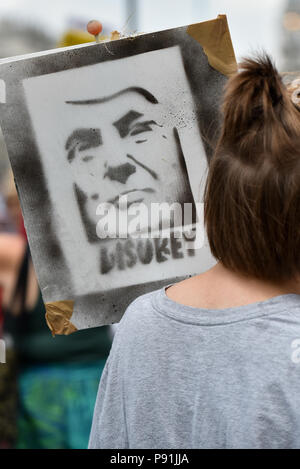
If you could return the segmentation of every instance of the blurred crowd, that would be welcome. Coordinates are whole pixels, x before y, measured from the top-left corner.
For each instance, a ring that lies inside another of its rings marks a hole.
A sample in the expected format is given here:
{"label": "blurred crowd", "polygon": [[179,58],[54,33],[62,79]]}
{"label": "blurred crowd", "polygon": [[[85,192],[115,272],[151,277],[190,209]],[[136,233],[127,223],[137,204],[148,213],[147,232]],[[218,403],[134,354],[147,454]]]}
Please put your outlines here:
{"label": "blurred crowd", "polygon": [[[69,336],[57,336],[53,338],[46,324],[44,306],[32,263],[20,206],[2,135],[0,133],[0,338],[6,342],[6,364],[0,364],[0,448],[87,448],[96,395],[100,377],[110,350],[112,333],[108,326],[76,332]],[[30,41],[21,48],[9,48],[10,56],[54,47],[44,34],[40,38],[35,30],[35,42]],[[69,29],[59,41],[58,46],[73,45],[94,40],[82,29],[73,27]],[[12,36],[16,44],[20,44],[25,37],[30,38],[32,30],[27,36],[23,34],[17,42],[15,32]]]}

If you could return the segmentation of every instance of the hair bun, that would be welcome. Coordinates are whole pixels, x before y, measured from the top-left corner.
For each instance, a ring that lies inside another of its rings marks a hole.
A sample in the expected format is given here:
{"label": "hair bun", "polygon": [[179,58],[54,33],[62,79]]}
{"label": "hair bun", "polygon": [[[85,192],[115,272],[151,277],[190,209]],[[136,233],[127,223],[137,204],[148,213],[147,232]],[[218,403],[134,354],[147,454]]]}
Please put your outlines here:
{"label": "hair bun", "polygon": [[253,151],[268,152],[272,153],[275,149],[275,141],[284,143],[292,136],[300,137],[300,116],[299,112],[291,100],[288,92],[282,81],[281,77],[271,59],[268,55],[264,53],[255,58],[247,58],[240,64],[238,72],[229,79],[226,87],[223,104],[224,121],[223,126],[223,142],[228,144],[232,148],[236,145],[240,145],[245,156]]}

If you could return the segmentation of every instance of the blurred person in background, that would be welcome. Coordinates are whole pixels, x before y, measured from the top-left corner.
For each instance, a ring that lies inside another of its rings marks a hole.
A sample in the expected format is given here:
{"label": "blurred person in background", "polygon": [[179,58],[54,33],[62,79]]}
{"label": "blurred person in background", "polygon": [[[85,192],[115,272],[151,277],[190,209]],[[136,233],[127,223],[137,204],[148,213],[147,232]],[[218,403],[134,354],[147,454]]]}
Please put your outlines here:
{"label": "blurred person in background", "polygon": [[[0,338],[5,340],[6,352],[6,363],[0,365],[0,448],[8,448],[14,445],[16,438],[17,387],[17,379],[16,354],[9,336],[4,335],[3,325],[4,321],[3,304],[7,301],[7,297],[10,293],[12,278],[17,267],[16,262],[18,257],[22,255],[24,240],[22,236],[16,232],[21,223],[20,209],[17,210],[18,202],[16,191],[14,189],[14,182],[11,174],[7,173],[7,177],[3,178],[1,186],[0,201],[0,220],[1,224],[0,237]],[[2,173],[7,167],[7,163],[4,152],[1,152],[1,165]],[[7,210],[9,205],[11,210]]]}
{"label": "blurred person in background", "polygon": [[[109,327],[85,330],[70,336],[57,336],[53,338],[46,324],[44,306],[35,275],[27,241],[24,235],[17,233],[0,233],[0,282],[3,291],[4,331],[6,339],[11,338],[18,360],[18,407],[16,448],[86,448],[99,379],[111,346],[111,336]],[[21,221],[21,211],[11,173],[7,179],[6,199],[8,203],[8,210],[16,226],[20,231]]]}
{"label": "blurred person in background", "polygon": [[0,232],[6,232],[15,231],[15,227],[11,222],[7,208],[7,205],[4,194],[6,190],[6,183],[7,185],[6,177],[7,173],[8,175],[9,161],[7,151],[2,132],[0,127]]}

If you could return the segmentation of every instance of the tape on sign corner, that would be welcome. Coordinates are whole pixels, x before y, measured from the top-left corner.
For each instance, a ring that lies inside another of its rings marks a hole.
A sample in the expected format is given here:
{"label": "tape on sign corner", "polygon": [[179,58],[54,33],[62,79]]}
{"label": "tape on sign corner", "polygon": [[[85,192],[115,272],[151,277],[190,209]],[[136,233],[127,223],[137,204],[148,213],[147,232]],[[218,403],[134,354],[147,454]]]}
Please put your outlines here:
{"label": "tape on sign corner", "polygon": [[77,331],[77,328],[71,323],[70,318],[72,317],[74,305],[74,301],[70,300],[63,300],[65,301],[50,302],[45,304],[46,312],[45,316],[47,324],[53,336],[58,335],[69,335]]}
{"label": "tape on sign corner", "polygon": [[238,68],[229,30],[226,15],[219,15],[216,19],[188,26],[187,33],[201,45],[210,65],[219,72],[227,76],[233,75],[237,72]]}

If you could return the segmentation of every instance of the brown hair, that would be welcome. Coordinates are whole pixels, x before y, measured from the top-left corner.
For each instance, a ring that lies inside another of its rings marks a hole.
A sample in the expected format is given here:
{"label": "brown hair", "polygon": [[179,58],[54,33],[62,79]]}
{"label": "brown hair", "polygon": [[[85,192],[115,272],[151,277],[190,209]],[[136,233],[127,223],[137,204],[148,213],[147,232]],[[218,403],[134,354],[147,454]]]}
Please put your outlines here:
{"label": "brown hair", "polygon": [[254,59],[247,59],[241,64],[240,71],[229,79],[226,87],[222,109],[224,119],[220,137],[210,165],[205,194],[205,220],[210,247],[213,255],[231,270],[250,276],[276,282],[291,279],[300,272],[300,112],[292,102],[271,59],[266,54]]}

